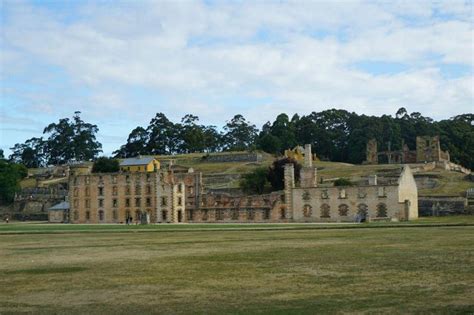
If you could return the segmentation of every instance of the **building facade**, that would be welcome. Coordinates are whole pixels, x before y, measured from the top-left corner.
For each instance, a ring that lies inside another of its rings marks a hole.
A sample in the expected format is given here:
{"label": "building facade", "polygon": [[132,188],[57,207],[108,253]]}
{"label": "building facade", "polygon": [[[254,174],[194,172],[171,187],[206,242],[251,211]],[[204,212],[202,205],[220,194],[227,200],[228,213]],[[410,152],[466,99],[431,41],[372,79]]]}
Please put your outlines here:
{"label": "building facade", "polygon": [[69,188],[69,222],[74,223],[123,223],[132,221],[137,223],[226,222],[351,222],[362,219],[369,220],[410,220],[418,217],[418,197],[416,184],[409,166],[404,166],[395,181],[378,182],[376,176],[371,176],[366,185],[340,187],[318,186],[317,170],[312,163],[311,145],[305,145],[304,165],[300,173],[300,181],[296,184],[293,164],[286,164],[284,174],[284,190],[263,195],[244,195],[234,196],[226,193],[206,192],[202,184],[202,174],[190,169],[171,164],[163,169],[156,169],[152,172],[144,171],[122,172],[107,174],[74,175],[70,177]]}

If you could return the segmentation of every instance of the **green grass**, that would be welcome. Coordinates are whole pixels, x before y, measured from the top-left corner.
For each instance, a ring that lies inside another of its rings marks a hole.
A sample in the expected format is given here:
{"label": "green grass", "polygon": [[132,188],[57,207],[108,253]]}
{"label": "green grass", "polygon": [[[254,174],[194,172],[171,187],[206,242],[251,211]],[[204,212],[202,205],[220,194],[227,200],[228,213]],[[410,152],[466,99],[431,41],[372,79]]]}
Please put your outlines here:
{"label": "green grass", "polygon": [[[220,230],[209,230],[217,225],[189,225],[162,225],[142,227],[120,226],[123,231],[107,230],[110,226],[23,224],[1,224],[1,231],[17,231],[25,234],[0,234],[0,313],[87,314],[131,313],[138,314],[162,313],[241,314],[253,313],[276,314],[357,313],[407,313],[470,314],[474,313],[474,226],[455,226],[455,224],[473,224],[473,217],[425,218],[415,223],[400,223],[400,227],[384,228],[350,228],[342,229],[296,228],[315,225],[290,225],[288,230],[277,229],[280,225],[219,225]],[[65,229],[62,233],[33,234],[39,227],[52,230]],[[266,230],[251,230],[252,227],[268,226]],[[146,233],[147,229],[162,233]],[[90,231],[81,234],[78,229]],[[444,227],[435,224],[452,224]]]}

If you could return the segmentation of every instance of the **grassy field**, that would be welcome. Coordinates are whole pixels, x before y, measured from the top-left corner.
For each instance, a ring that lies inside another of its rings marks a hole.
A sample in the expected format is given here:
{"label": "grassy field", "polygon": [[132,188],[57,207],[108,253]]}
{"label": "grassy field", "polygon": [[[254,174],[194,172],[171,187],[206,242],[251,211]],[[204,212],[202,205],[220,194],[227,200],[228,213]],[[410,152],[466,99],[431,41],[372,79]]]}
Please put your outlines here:
{"label": "grassy field", "polygon": [[86,314],[133,313],[137,314],[158,313],[270,313],[274,314],[301,313],[459,313],[472,314],[474,310],[474,217],[426,218],[417,222],[393,224],[332,225],[270,225],[236,224],[123,226],[113,225],[93,225],[0,224],[0,313],[43,313]]}

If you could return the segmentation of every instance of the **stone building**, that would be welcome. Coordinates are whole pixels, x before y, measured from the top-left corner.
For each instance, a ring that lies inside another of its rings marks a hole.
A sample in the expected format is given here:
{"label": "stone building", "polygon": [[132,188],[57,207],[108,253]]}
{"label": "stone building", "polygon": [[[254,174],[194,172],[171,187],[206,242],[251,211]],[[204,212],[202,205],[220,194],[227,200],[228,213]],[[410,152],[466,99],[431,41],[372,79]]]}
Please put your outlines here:
{"label": "stone building", "polygon": [[371,139],[367,142],[366,151],[366,164],[398,164],[413,163],[436,162],[450,162],[450,157],[449,152],[441,150],[439,136],[416,136],[416,150],[410,150],[408,146],[404,143],[402,143],[402,150],[391,150],[390,144],[388,145],[388,149],[384,151],[378,151],[377,141],[375,139]]}
{"label": "stone building", "polygon": [[313,163],[310,144],[304,147],[304,164],[300,172],[300,181],[296,184],[293,164],[286,165],[284,172],[284,190],[262,195],[235,195],[206,191],[203,186],[201,173],[176,165],[170,164],[165,168],[148,171],[121,172],[108,174],[71,175],[69,185],[70,223],[125,223],[131,218],[133,222],[148,223],[213,222],[333,222],[355,221],[361,219],[374,220],[406,220],[418,218],[417,187],[409,166],[405,166],[395,180],[378,181],[375,175],[370,177],[366,185],[339,187],[318,186],[317,170]]}
{"label": "stone building", "polygon": [[70,223],[123,223],[130,219],[134,222],[149,223],[171,222],[176,223],[185,221],[185,209],[192,209],[196,207],[201,187],[201,174],[187,171],[175,170],[172,166],[166,169],[156,169],[152,172],[142,171],[95,174],[71,176],[69,183],[70,217]]}

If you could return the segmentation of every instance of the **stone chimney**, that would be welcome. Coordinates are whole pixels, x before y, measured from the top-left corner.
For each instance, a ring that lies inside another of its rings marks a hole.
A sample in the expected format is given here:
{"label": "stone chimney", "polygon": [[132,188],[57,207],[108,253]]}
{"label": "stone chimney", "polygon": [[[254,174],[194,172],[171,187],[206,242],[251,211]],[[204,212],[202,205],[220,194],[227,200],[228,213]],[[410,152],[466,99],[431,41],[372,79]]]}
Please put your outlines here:
{"label": "stone chimney", "polygon": [[304,148],[304,167],[312,167],[312,155],[311,144],[306,144]]}
{"label": "stone chimney", "polygon": [[293,217],[292,198],[292,193],[294,186],[295,188],[294,166],[292,163],[289,163],[284,166],[284,190],[286,209],[287,209],[286,214],[286,218],[288,219]]}
{"label": "stone chimney", "polygon": [[368,177],[368,181],[369,185],[373,186],[377,185],[377,175],[369,175]]}

